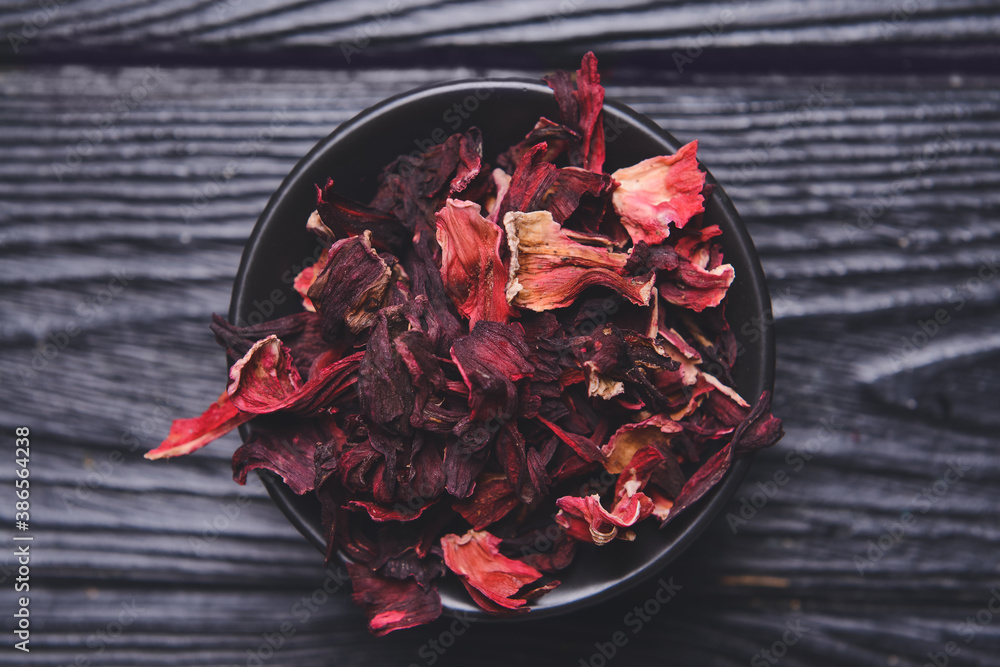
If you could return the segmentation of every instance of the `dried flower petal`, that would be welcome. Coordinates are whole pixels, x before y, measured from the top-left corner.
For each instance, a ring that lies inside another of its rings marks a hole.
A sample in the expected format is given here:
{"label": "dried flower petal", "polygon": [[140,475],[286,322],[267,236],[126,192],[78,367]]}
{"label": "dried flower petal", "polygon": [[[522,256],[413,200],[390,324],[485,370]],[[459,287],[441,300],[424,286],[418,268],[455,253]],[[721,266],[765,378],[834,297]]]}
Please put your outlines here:
{"label": "dried flower petal", "polygon": [[[636,304],[648,305],[654,284],[654,276],[640,277],[627,277],[620,274],[627,261],[627,254],[613,252],[604,247],[579,243],[587,235],[575,233],[572,239],[553,219],[552,214],[547,211],[538,211],[530,213],[510,212],[503,218],[511,253],[507,298],[513,305],[539,312],[568,306],[573,303],[582,291],[594,285],[606,286],[620,293]],[[604,243],[596,237],[595,243]]]}
{"label": "dried flower petal", "polygon": [[481,215],[479,205],[473,202],[448,199],[445,206],[437,214],[437,241],[441,248],[441,274],[446,290],[460,313],[469,320],[470,329],[480,320],[507,322],[513,313],[505,297],[507,273],[500,258],[502,230]]}
{"label": "dried flower petal", "polygon": [[476,590],[492,602],[504,608],[513,609],[523,608],[527,601],[514,597],[521,589],[542,577],[542,573],[534,568],[519,561],[505,557],[499,551],[500,539],[487,532],[471,530],[463,535],[448,534],[441,538],[441,545],[446,566],[458,575],[468,590]]}
{"label": "dried flower petal", "polygon": [[378,310],[384,306],[387,290],[392,273],[384,258],[377,253],[372,246],[372,233],[366,229],[362,234],[338,241],[329,249],[325,267],[308,291],[309,298],[314,302],[322,318],[323,338],[332,344],[343,338],[345,328],[355,334],[369,327],[374,323]]}
{"label": "dried flower petal", "polygon": [[196,418],[174,420],[167,438],[156,448],[146,453],[143,457],[150,459],[168,458],[188,454],[204,446],[253,418],[253,414],[241,412],[230,402],[228,394],[224,392],[202,415]]}
{"label": "dried flower petal", "polygon": [[613,204],[630,236],[634,242],[644,241],[651,245],[659,244],[669,236],[671,223],[677,229],[683,228],[692,217],[704,210],[702,192],[706,175],[699,169],[696,157],[697,141],[691,141],[672,156],[658,156],[644,160],[630,167],[617,170],[611,177],[620,184],[612,194]]}
{"label": "dried flower petal", "polygon": [[425,589],[413,580],[402,581],[377,575],[364,565],[349,563],[347,567],[352,581],[353,590],[352,599],[365,610],[368,620],[369,630],[376,636],[382,636],[396,630],[422,625],[434,620],[440,616],[442,609],[439,595],[435,588]]}

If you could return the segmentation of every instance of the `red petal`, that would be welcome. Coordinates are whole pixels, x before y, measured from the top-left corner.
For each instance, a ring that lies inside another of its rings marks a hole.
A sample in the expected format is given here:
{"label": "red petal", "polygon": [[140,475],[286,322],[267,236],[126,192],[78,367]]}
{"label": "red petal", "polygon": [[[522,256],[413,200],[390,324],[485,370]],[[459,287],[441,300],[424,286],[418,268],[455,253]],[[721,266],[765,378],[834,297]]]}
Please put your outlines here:
{"label": "red petal", "polygon": [[650,515],[654,507],[652,501],[644,494],[638,491],[633,494],[627,494],[616,502],[611,511],[606,510],[602,507],[599,494],[583,497],[565,496],[558,499],[556,503],[560,510],[556,517],[557,522],[579,539],[582,533],[578,519],[586,522],[588,529],[583,541],[591,541],[598,545],[603,545],[617,537],[631,539],[628,534],[620,535],[618,529],[630,527]]}
{"label": "red petal", "polygon": [[770,414],[770,392],[765,391],[754,407],[736,429],[729,443],[702,465],[685,484],[680,493],[674,501],[674,506],[661,525],[665,525],[683,510],[701,498],[721,480],[730,467],[734,456],[772,445],[783,436],[781,422]]}
{"label": "red petal", "polygon": [[316,277],[307,294],[316,306],[323,322],[323,338],[334,345],[344,337],[344,327],[356,334],[374,324],[378,310],[384,307],[392,272],[385,259],[372,248],[372,233],[365,229],[360,235],[338,241],[329,249],[326,264],[322,272]]}
{"label": "red petal", "polygon": [[469,319],[470,329],[479,319],[506,323],[513,313],[505,297],[507,273],[500,258],[502,236],[501,229],[480,214],[480,206],[472,202],[448,199],[444,208],[437,212],[437,240],[442,252],[441,275],[447,291],[461,314]]}
{"label": "red petal", "polygon": [[293,363],[289,350],[276,336],[272,335],[255,343],[247,353],[230,368],[230,383],[227,389],[230,399],[236,407],[245,412],[260,414],[274,411],[273,406],[286,398],[295,394],[302,384],[301,378]]}
{"label": "red petal", "polygon": [[[530,213],[510,212],[503,218],[511,250],[510,279],[507,289],[507,297],[514,306],[525,308],[540,312],[568,306],[587,288],[596,285],[606,286],[624,295],[633,303],[647,305],[653,288],[654,276],[628,277],[620,274],[628,259],[627,254],[614,252],[606,248],[606,238],[573,232],[572,237],[559,226],[548,211],[538,211]],[[584,245],[580,239],[588,240],[599,245]]]}
{"label": "red petal", "polygon": [[500,539],[485,531],[481,532],[472,530],[461,536],[449,534],[440,539],[445,562],[448,568],[460,576],[467,589],[477,591],[494,603],[508,609],[520,608],[527,604],[525,600],[514,597],[523,587],[536,581],[543,575],[540,571],[519,561],[508,558],[499,553]]}
{"label": "red petal", "polygon": [[671,434],[682,432],[683,428],[680,424],[672,420],[665,414],[659,414],[639,422],[622,425],[612,436],[602,450],[607,458],[604,464],[606,469],[613,474],[618,474],[623,472],[638,451],[651,444],[668,442]]}
{"label": "red petal", "polygon": [[468,335],[456,340],[451,349],[451,356],[470,391],[469,402],[473,419],[484,420],[493,418],[502,419],[509,418],[515,410],[517,399],[517,388],[513,383],[532,374],[533,367],[527,359],[530,353],[525,340],[523,328],[517,324],[504,324],[480,320]]}
{"label": "red petal", "polygon": [[670,272],[668,279],[659,286],[659,292],[667,302],[699,312],[722,303],[735,277],[735,272],[732,266],[728,264],[721,265],[709,271],[694,264],[683,263],[674,271]]}
{"label": "red petal", "polygon": [[151,460],[178,456],[191,453],[253,418],[254,414],[241,412],[230,402],[228,393],[223,393],[200,417],[174,420],[167,438],[156,448],[146,453],[144,457]]}
{"label": "red petal", "polygon": [[357,381],[356,374],[364,353],[356,353],[315,370],[309,380],[303,384],[286,346],[275,336],[270,336],[255,344],[230,370],[231,381],[227,390],[230,399],[239,410],[255,414],[264,414],[279,411],[289,411],[309,414],[323,411]]}
{"label": "red petal", "polygon": [[614,206],[634,242],[645,241],[651,245],[659,244],[669,236],[671,222],[679,230],[695,215],[704,211],[702,191],[706,175],[699,169],[696,157],[697,140],[682,147],[675,155],[653,157],[613,173],[612,177],[619,183],[612,196]]}
{"label": "red petal", "polygon": [[371,519],[378,522],[395,521],[411,521],[418,518],[431,504],[425,505],[416,510],[412,510],[408,507],[401,504],[391,507],[387,507],[376,502],[356,500],[351,500],[347,502],[350,509],[361,509],[366,510]]}
{"label": "red petal", "polygon": [[[409,233],[397,217],[391,214],[380,211],[336,194],[333,190],[333,183],[331,179],[323,190],[319,191],[317,210],[318,218],[330,233],[320,235],[329,240],[342,239],[359,235],[368,230],[372,237],[372,243],[379,248],[392,252],[398,250],[408,241]],[[309,226],[317,231],[318,225],[314,218],[310,218]]]}
{"label": "red petal", "polygon": [[570,127],[580,135],[580,141],[574,142],[570,155],[571,163],[575,166],[583,167],[595,171],[602,171],[605,154],[603,119],[603,109],[604,92],[597,69],[597,59],[591,51],[584,55],[576,77],[576,90],[574,90],[568,72],[560,71],[543,79],[554,90],[562,122]]}
{"label": "red petal", "polygon": [[400,580],[379,576],[363,565],[351,563],[346,566],[351,577],[353,590],[352,598],[356,604],[363,608],[368,618],[369,629],[375,636],[382,636],[396,630],[422,625],[438,618],[442,610],[439,594],[435,588],[424,589],[411,579]]}
{"label": "red petal", "polygon": [[467,521],[471,524],[474,530],[480,530],[505,516],[518,505],[519,501],[510,482],[501,474],[484,474],[477,480],[473,494],[468,498],[453,504],[453,508]]}

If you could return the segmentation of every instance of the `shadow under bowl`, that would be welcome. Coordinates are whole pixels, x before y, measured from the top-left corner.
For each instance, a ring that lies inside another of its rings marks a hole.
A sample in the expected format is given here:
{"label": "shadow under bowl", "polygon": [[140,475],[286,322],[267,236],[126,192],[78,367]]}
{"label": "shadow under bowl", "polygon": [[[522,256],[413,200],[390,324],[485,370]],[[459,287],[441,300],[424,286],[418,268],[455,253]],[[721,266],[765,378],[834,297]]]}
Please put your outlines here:
{"label": "shadow under bowl", "polygon": [[[333,178],[337,191],[361,202],[373,197],[381,168],[402,154],[419,153],[451,134],[475,126],[481,128],[487,162],[524,137],[540,116],[559,117],[552,90],[540,82],[513,79],[476,79],[429,85],[385,100],[344,123],[302,158],[271,198],[246,245],[234,287],[229,314],[230,322],[253,322],[273,307],[270,317],[281,317],[301,310],[292,283],[299,270],[319,256],[320,244],[305,228],[305,221],[316,206],[316,187]],[[593,605],[642,582],[662,570],[697,538],[732,496],[751,465],[751,457],[741,457],[707,495],[661,531],[653,519],[637,526],[635,542],[616,541],[600,548],[581,545],[571,566],[558,575],[563,584],[532,604],[532,613],[519,617],[538,618]],[[730,199],[709,172],[707,182],[717,186],[706,204],[705,223],[720,225],[724,258],[735,268],[735,279],[730,289],[726,314],[740,347],[733,373],[736,389],[752,403],[774,384],[774,343],[771,327],[752,327],[753,337],[742,334],[744,323],[768,321],[772,307],[755,247]],[[606,100],[604,107],[607,147],[606,172],[630,165],[650,157],[674,153],[682,144],[649,119],[612,100]],[[326,548],[316,499],[310,494],[298,497],[275,475],[265,472],[260,475],[272,499],[295,527],[322,552]],[[439,587],[445,612],[466,612],[481,618],[490,618],[473,603],[456,577],[444,577]]]}

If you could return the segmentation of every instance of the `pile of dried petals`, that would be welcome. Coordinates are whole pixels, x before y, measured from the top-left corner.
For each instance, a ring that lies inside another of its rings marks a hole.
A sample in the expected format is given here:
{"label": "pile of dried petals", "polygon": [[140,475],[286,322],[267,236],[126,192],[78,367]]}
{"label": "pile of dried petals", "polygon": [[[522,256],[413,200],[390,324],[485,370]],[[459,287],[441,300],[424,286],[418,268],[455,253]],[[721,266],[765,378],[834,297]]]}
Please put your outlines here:
{"label": "pile of dried petals", "polygon": [[[327,182],[306,225],[329,247],[317,263],[301,272],[294,283],[303,300],[303,312],[253,326],[236,327],[216,315],[211,329],[236,362],[225,393],[199,418],[174,421],[168,437],[148,458],[187,454],[248,421],[251,434],[233,456],[234,477],[241,485],[253,469],[273,470],[296,494],[315,493],[321,504],[328,557],[346,555],[356,602],[366,610],[371,631],[379,635],[431,621],[442,612],[435,580],[450,569],[484,610],[498,614],[527,612],[529,602],[558,585],[550,576],[570,564],[577,544],[636,539],[632,527],[651,515],[666,524],[720,481],[735,457],[772,444],[782,435],[780,421],[769,415],[769,395],[761,396],[753,409],[730,386],[737,345],[723,312],[734,273],[714,239],[721,229],[703,224],[705,178],[696,161],[696,143],[609,174],[604,173],[603,97],[593,54],[587,54],[575,77],[563,71],[546,78],[559,104],[559,122],[542,117],[522,141],[499,156],[494,170],[484,164],[479,130],[455,134],[420,156],[403,155],[383,169],[376,196],[368,205],[346,199]],[[614,486],[580,498],[581,484],[606,472],[614,476]]]}

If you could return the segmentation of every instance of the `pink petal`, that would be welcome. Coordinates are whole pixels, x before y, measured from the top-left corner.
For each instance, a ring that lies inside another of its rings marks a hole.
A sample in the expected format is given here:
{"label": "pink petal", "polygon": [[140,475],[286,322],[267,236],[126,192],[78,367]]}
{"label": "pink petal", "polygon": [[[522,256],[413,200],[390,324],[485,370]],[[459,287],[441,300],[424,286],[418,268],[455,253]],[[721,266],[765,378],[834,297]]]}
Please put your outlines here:
{"label": "pink petal", "polygon": [[656,156],[615,172],[611,175],[620,185],[612,194],[613,204],[630,236],[634,242],[645,241],[651,245],[659,244],[669,236],[671,222],[678,229],[683,228],[692,217],[704,211],[702,191],[705,181],[705,174],[699,169],[696,157],[697,141],[693,141],[671,156]]}

